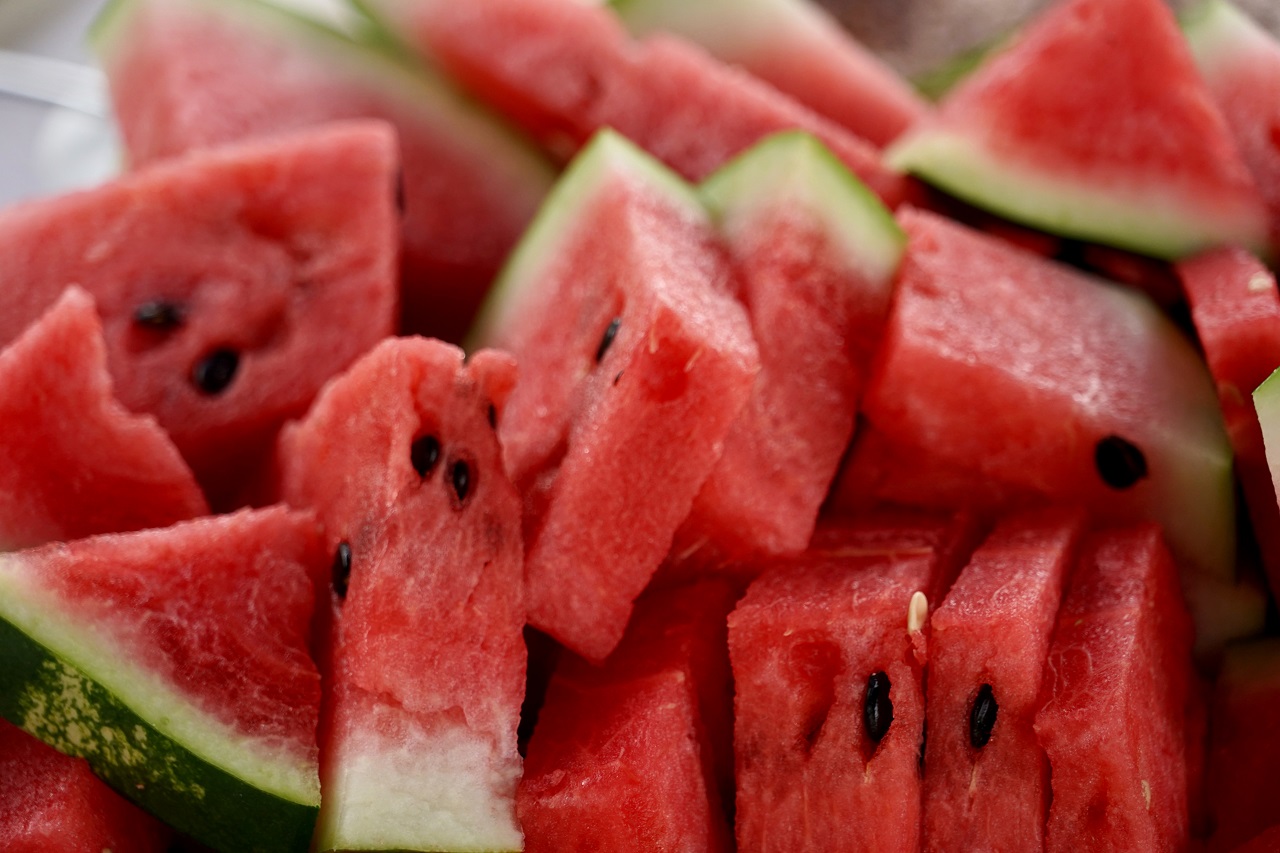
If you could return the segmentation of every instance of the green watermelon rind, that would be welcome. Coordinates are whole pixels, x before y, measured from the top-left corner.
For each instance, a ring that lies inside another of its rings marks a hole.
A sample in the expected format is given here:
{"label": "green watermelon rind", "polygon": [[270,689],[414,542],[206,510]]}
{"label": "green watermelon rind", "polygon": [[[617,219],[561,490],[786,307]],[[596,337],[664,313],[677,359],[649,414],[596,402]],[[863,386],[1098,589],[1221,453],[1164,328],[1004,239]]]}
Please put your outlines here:
{"label": "green watermelon rind", "polygon": [[285,753],[276,745],[234,732],[194,706],[156,676],[136,665],[117,641],[78,622],[47,596],[22,581],[20,557],[0,557],[0,715],[65,753],[85,758],[100,777],[167,823],[218,849],[252,851],[306,851],[309,846],[320,807],[318,768],[311,762]]}
{"label": "green watermelon rind", "polygon": [[[433,69],[401,49],[371,22],[368,27],[350,35],[300,13],[259,0],[184,0],[187,4],[224,17],[242,21],[307,50],[331,68],[339,68],[342,73],[393,100],[412,115],[441,134],[460,141],[505,173],[511,192],[541,199],[555,179],[555,168],[535,147],[505,121],[458,91]],[[128,48],[129,19],[146,0],[109,0],[90,29],[90,43],[105,68],[110,68],[117,53]]]}
{"label": "green watermelon rind", "polygon": [[703,181],[698,190],[716,225],[731,241],[736,230],[774,210],[791,205],[816,213],[827,226],[824,231],[839,241],[840,255],[869,282],[889,282],[897,271],[906,248],[907,237],[883,203],[823,143],[805,131],[775,133],[738,156]]}
{"label": "green watermelon rind", "polygon": [[808,3],[790,0],[621,0],[606,0],[606,4],[613,10],[633,37],[642,38],[658,33],[669,33],[679,35],[701,45],[714,55],[728,62],[746,62],[761,46],[779,38],[802,42],[816,31],[820,33],[830,22],[821,20],[820,10]]}
{"label": "green watermelon rind", "polygon": [[1256,54],[1267,55],[1280,49],[1274,37],[1228,0],[1206,0],[1188,11],[1178,19],[1197,66],[1213,92],[1222,83],[1229,83],[1235,70]]}
{"label": "green watermelon rind", "polygon": [[1116,174],[1106,181],[1100,175],[1083,178],[1020,162],[1015,152],[998,152],[976,134],[931,127],[910,132],[884,154],[889,167],[911,174],[967,202],[1011,220],[1059,236],[1103,244],[1162,259],[1177,260],[1215,246],[1242,243],[1255,252],[1264,253],[1268,242],[1262,209],[1243,205],[1238,209],[1206,209],[1205,200],[1157,185],[1125,186],[1126,175]]}
{"label": "green watermelon rind", "polygon": [[613,130],[598,131],[570,164],[551,191],[499,274],[479,313],[466,343],[466,350],[471,351],[497,343],[502,332],[525,315],[528,300],[536,295],[532,291],[561,254],[560,250],[575,239],[582,210],[590,201],[596,189],[611,175],[625,174],[658,192],[698,221],[709,222],[710,218],[695,188],[659,161]]}

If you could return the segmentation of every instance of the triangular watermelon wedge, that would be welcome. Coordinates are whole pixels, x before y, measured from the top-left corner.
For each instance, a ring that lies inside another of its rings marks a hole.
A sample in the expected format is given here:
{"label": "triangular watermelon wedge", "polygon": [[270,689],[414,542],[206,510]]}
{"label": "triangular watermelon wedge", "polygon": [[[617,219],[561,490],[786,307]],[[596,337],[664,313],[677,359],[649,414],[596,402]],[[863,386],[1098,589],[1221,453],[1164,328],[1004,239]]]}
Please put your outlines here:
{"label": "triangular watermelon wedge", "polygon": [[91,297],[80,288],[72,286],[42,318],[0,353],[0,422],[8,426],[0,432],[0,549],[18,549],[98,534],[161,527],[208,513],[208,507],[193,475],[166,433],[151,418],[130,413],[114,398],[100,323]]}
{"label": "triangular watermelon wedge", "polygon": [[103,320],[108,362],[119,399],[129,409],[154,415],[191,465],[215,508],[234,504],[237,490],[272,446],[277,429],[287,418],[302,414],[322,383],[394,329],[398,215],[393,197],[398,160],[393,133],[383,122],[338,123],[297,135],[198,152],[84,192],[26,203],[0,213],[0,257],[4,258],[5,287],[0,290],[0,344],[12,339],[56,301],[71,281],[93,294]]}
{"label": "triangular watermelon wedge", "polygon": [[316,734],[321,680],[308,652],[316,575],[326,564],[314,515],[274,508],[194,521],[164,529],[98,537],[0,556],[0,714],[65,753],[86,758],[97,775],[170,825],[217,849],[242,851],[307,851],[319,806]]}
{"label": "triangular watermelon wedge", "polygon": [[991,58],[946,97],[934,118],[919,125],[891,148],[888,161],[974,204],[1052,233],[1107,244],[1173,260],[1215,244],[1238,243],[1259,251],[1267,242],[1266,213],[1253,181],[1199,73],[1172,14],[1161,0],[1068,0],[1036,19],[1009,47]]}

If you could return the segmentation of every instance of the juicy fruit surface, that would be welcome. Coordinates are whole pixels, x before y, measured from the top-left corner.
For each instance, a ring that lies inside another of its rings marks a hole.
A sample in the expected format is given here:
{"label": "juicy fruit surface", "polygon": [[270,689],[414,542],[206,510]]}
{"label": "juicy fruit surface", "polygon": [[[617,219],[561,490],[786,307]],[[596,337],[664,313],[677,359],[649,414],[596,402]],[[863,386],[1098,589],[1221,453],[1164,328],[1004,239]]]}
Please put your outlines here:
{"label": "juicy fruit surface", "polygon": [[[512,351],[523,371],[499,427],[507,470],[525,498],[526,573],[531,623],[585,656],[600,660],[619,642],[634,600],[663,560],[676,529],[715,462],[722,440],[747,399],[759,361],[744,310],[733,300],[731,272],[704,210],[684,182],[620,137],[605,132],[582,153],[551,197],[499,282],[485,318],[483,343]],[[662,478],[659,485],[647,484],[636,461]]]}
{"label": "juicy fruit surface", "polygon": [[1053,795],[1046,827],[1046,850],[1163,850],[1182,849],[1189,836],[1185,721],[1189,710],[1191,626],[1179,598],[1176,571],[1155,527],[1145,527],[1107,536],[1094,534],[1082,546],[1081,559],[1059,612],[1045,673],[1045,700],[1036,715],[1035,730],[1050,759]]}
{"label": "juicy fruit surface", "polygon": [[935,121],[925,121],[903,138],[889,155],[890,162],[915,172],[972,203],[1048,231],[1174,259],[1223,243],[1240,243],[1256,249],[1266,245],[1266,215],[1252,179],[1208,93],[1169,9],[1158,0],[1074,0],[1059,4],[1034,22],[1009,48],[992,57],[944,99]]}
{"label": "juicy fruit surface", "polygon": [[208,513],[206,502],[191,472],[163,430],[150,419],[129,413],[114,399],[100,324],[91,297],[73,287],[35,324],[0,353],[0,421],[9,424],[0,443],[0,550],[18,549],[97,534],[160,527]]}
{"label": "juicy fruit surface", "polygon": [[550,166],[499,121],[474,106],[437,75],[253,0],[210,2],[206,0],[119,0],[97,35],[111,83],[114,106],[134,168],[189,151],[346,119],[371,118],[389,121],[397,129],[404,208],[402,222],[402,330],[460,340],[500,264],[532,216],[553,178]]}
{"label": "juicy fruit surface", "polygon": [[[1084,520],[1078,515],[1056,512],[1010,517],[977,550],[931,618],[927,699],[930,724],[924,762],[922,831],[925,851],[1042,849],[1047,799],[1047,760],[1036,739],[1033,724],[1052,628]],[[984,686],[989,697],[988,709],[979,708]]]}
{"label": "juicy fruit surface", "polygon": [[[920,829],[919,753],[924,735],[924,702],[921,663],[916,657],[917,645],[907,630],[908,606],[915,592],[932,589],[935,566],[932,552],[838,558],[821,556],[778,566],[755,581],[729,619],[729,645],[735,684],[735,753],[737,761],[736,831],[739,848],[757,850],[826,850],[834,837],[844,839],[850,850],[917,849]],[[879,713],[877,729],[868,728],[868,705],[882,709],[887,698],[891,710]],[[871,680],[886,679],[872,699]],[[845,829],[859,827],[852,837]]]}
{"label": "juicy fruit surface", "polygon": [[[308,649],[319,541],[314,517],[277,508],[195,521],[160,530],[99,537],[8,555],[0,562],[3,668],[0,712],[63,751],[87,757],[96,772],[169,823],[208,842],[255,850],[293,849],[310,836],[319,795],[315,730],[319,714],[320,681]],[[249,834],[232,820],[237,814],[252,817],[257,829]]]}
{"label": "juicy fruit surface", "polygon": [[515,735],[525,674],[519,497],[505,476],[491,417],[500,422],[515,371],[506,355],[479,351],[464,366],[462,351],[436,341],[405,337],[382,343],[326,388],[307,418],[287,430],[281,440],[281,492],[291,504],[315,508],[324,525],[331,555],[346,545],[345,564],[334,578],[332,680],[319,845],[323,848],[511,850],[521,846],[513,805],[520,768]]}
{"label": "juicy fruit surface", "polygon": [[818,511],[853,431],[860,396],[888,306],[905,238],[883,206],[811,136],[792,132],[767,139],[711,176],[700,188],[727,244],[762,362],[750,397],[726,439],[723,451],[676,538],[673,552],[704,563],[710,559],[702,550],[734,554],[800,552],[809,541]]}
{"label": "juicy fruit surface", "polygon": [[[967,468],[976,499],[1008,508],[1018,497],[1081,503],[1107,519],[1161,520],[1176,554],[1195,572],[1225,578],[1234,577],[1234,516],[1230,449],[1211,379],[1202,362],[1180,332],[1143,297],[1025,253],[928,214],[912,211],[899,217],[911,239],[864,412],[871,425],[895,443],[919,449],[908,469],[924,470],[932,459],[959,475]],[[1117,479],[1105,451],[1114,436],[1136,447],[1144,458],[1142,476]],[[971,418],[976,406],[984,414],[981,423]]]}
{"label": "juicy fruit surface", "polygon": [[259,463],[283,420],[301,413],[325,379],[392,330],[395,295],[394,140],[382,124],[363,123],[322,129],[306,135],[195,154],[81,193],[20,205],[0,214],[0,247],[12,285],[0,294],[0,341],[9,342],[56,300],[67,282],[76,282],[94,296],[103,320],[108,360],[118,397],[127,408],[156,416],[211,494],[226,498]]}

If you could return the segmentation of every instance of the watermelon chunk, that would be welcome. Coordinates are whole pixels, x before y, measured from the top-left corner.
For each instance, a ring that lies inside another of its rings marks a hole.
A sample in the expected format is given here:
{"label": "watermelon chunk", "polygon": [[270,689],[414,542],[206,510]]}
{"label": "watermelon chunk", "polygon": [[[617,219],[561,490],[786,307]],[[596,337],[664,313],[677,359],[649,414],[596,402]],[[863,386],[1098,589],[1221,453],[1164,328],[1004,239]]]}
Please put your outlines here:
{"label": "watermelon chunk", "polygon": [[1219,398],[1234,451],[1237,470],[1272,590],[1280,589],[1280,517],[1252,392],[1280,365],[1280,298],[1275,279],[1258,259],[1241,249],[1223,249],[1210,252],[1179,264],[1177,270],[1186,292],[1196,330],[1217,385]]}
{"label": "watermelon chunk", "polygon": [[589,659],[603,660],[620,640],[634,601],[664,559],[675,532],[714,465],[730,427],[748,398],[760,363],[745,311],[734,299],[732,271],[706,211],[690,186],[618,135],[604,132],[573,162],[516,251],[481,318],[476,342],[512,351],[522,370],[499,428],[506,468],[525,498],[526,573],[530,623]]}
{"label": "watermelon chunk", "polygon": [[599,667],[575,656],[566,656],[555,673],[529,747],[525,775],[518,795],[528,851],[717,851],[731,849],[730,832],[721,805],[719,779],[732,791],[731,763],[717,767],[717,754],[729,745],[732,700],[724,621],[736,597],[728,583],[710,581],[642,598],[623,641]]}
{"label": "watermelon chunk", "polygon": [[628,137],[689,180],[700,180],[755,142],[778,131],[795,128],[811,131],[892,208],[906,196],[907,183],[883,165],[874,146],[810,111],[750,75],[720,63],[686,42],[661,35],[634,42],[610,10],[593,3],[569,3],[558,0],[473,0],[464,4],[443,0],[363,0],[395,34],[445,69],[461,86],[518,123],[550,149],[568,158],[601,128],[609,127]]}
{"label": "watermelon chunk", "polygon": [[1189,841],[1188,786],[1185,721],[1192,700],[1188,690],[1192,679],[1190,622],[1179,592],[1176,570],[1157,528],[1145,526],[1091,535],[1082,546],[1081,557],[1059,611],[1045,671],[1042,704],[1035,717],[1035,731],[1048,756],[1051,770],[1052,799],[1045,828],[1045,851],[1114,850],[1183,850]]}
{"label": "watermelon chunk", "polygon": [[306,418],[281,434],[281,493],[294,505],[315,508],[324,526],[334,568],[332,666],[322,760],[324,798],[317,841],[320,850],[520,850],[522,837],[515,817],[515,791],[520,772],[516,738],[526,667],[519,497],[505,476],[493,426],[515,379],[510,357],[492,352],[477,352],[464,367],[462,350],[437,341],[402,337],[381,343],[325,389]]}
{"label": "watermelon chunk", "polygon": [[1235,243],[1261,250],[1267,243],[1266,212],[1252,178],[1199,73],[1170,9],[1160,0],[1068,0],[1052,7],[948,94],[934,115],[899,140],[887,154],[889,162],[977,205],[1050,232],[1175,260],[1216,245]]}
{"label": "watermelon chunk", "polygon": [[[1106,519],[1153,520],[1162,523],[1187,576],[1198,574],[1228,582],[1234,579],[1235,528],[1231,452],[1212,382],[1202,361],[1176,327],[1144,297],[1023,252],[923,212],[908,211],[898,217],[910,240],[876,370],[864,398],[864,414],[877,431],[899,448],[909,477],[927,489],[935,459],[947,474],[939,480],[955,497],[999,510],[1030,500],[1078,503]],[[967,499],[960,487],[967,482],[973,494]]]}
{"label": "watermelon chunk", "polygon": [[1184,20],[1184,30],[1194,58],[1267,207],[1270,219],[1270,242],[1272,253],[1280,249],[1280,107],[1274,95],[1280,85],[1280,41],[1227,0],[1203,0]]}
{"label": "watermelon chunk", "polygon": [[931,618],[927,696],[929,726],[923,783],[923,850],[1043,850],[1048,794],[1048,762],[1033,729],[1043,671],[1054,622],[1083,527],[1081,515],[1057,510],[1011,517],[1000,524],[976,552]]}
{"label": "watermelon chunk", "polygon": [[936,587],[936,564],[931,551],[831,557],[820,554],[783,561],[757,579],[729,618],[729,645],[735,683],[735,752],[737,763],[736,833],[739,849],[760,851],[915,850],[919,847],[921,814],[919,760],[925,738],[921,631],[922,615],[909,616],[917,593],[928,593]]}
{"label": "watermelon chunk", "polygon": [[1210,850],[1229,851],[1278,821],[1275,769],[1280,759],[1280,639],[1269,638],[1230,648],[1226,651],[1213,693],[1206,787],[1209,793],[1212,822],[1216,828],[1211,838]]}
{"label": "watermelon chunk", "polygon": [[308,652],[315,573],[324,563],[314,517],[276,508],[192,521],[164,529],[98,537],[0,556],[0,714],[63,752],[86,758],[97,775],[170,825],[217,849],[250,851],[307,851],[320,801],[316,739],[321,681]]}
{"label": "watermelon chunk", "polygon": [[101,326],[90,295],[73,286],[28,330],[0,352],[0,421],[12,425],[0,438],[0,550],[12,550],[97,534],[160,527],[208,513],[206,502],[192,474],[166,433],[152,419],[126,412],[113,396]]}
{"label": "watermelon chunk", "polygon": [[132,411],[153,414],[189,462],[215,507],[234,504],[247,476],[259,468],[284,420],[302,413],[324,381],[393,329],[397,248],[394,179],[397,163],[392,131],[380,122],[335,125],[303,135],[194,154],[86,192],[23,204],[0,213],[0,256],[4,257],[7,285],[0,293],[0,343],[9,342],[56,301],[69,281],[92,293],[103,319],[108,363],[120,401]]}
{"label": "watermelon chunk", "polygon": [[642,38],[658,31],[690,39],[724,63],[740,66],[816,112],[840,124],[878,146],[884,146],[929,112],[928,104],[894,70],[856,40],[819,5],[801,0],[703,0],[694,4],[678,0],[614,0],[611,4],[632,34]]}
{"label": "watermelon chunk", "polygon": [[428,69],[398,60],[386,51],[339,35],[293,14],[254,0],[113,0],[94,30],[95,46],[110,80],[114,108],[134,167],[195,149],[284,132],[339,119],[374,118],[390,121],[398,132],[404,212],[402,221],[401,328],[460,341],[498,269],[553,181],[552,169],[531,146]]}
{"label": "watermelon chunk", "polygon": [[0,718],[0,848],[9,853],[83,853],[87,851],[113,850],[132,853],[164,853],[172,833],[156,820],[120,796],[92,774],[86,761],[62,754]]}
{"label": "watermelon chunk", "polygon": [[730,555],[800,552],[810,539],[818,511],[853,432],[856,409],[888,308],[893,281],[906,241],[885,207],[812,136],[792,131],[764,140],[711,176],[700,188],[727,244],[742,285],[741,298],[748,311],[762,364],[751,396],[726,439],[723,452],[677,536],[673,551],[698,564],[714,559],[707,551]]}

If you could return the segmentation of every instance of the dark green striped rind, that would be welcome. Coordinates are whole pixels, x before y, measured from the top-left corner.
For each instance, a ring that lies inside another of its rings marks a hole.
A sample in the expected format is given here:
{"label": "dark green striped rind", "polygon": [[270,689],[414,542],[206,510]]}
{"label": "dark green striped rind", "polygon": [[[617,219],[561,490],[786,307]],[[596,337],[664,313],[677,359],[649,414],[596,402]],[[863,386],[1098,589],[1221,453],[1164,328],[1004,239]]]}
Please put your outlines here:
{"label": "dark green striped rind", "polygon": [[309,848],[318,812],[318,804],[297,803],[264,791],[197,756],[157,728],[163,721],[147,721],[86,674],[0,617],[0,715],[63,752],[87,759],[94,772],[131,800],[180,831],[205,844],[228,853],[305,853]]}

